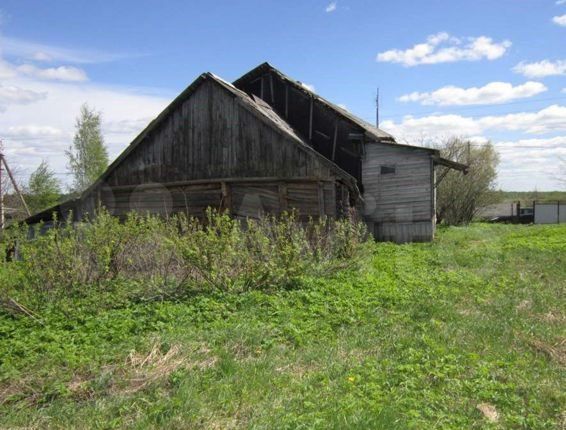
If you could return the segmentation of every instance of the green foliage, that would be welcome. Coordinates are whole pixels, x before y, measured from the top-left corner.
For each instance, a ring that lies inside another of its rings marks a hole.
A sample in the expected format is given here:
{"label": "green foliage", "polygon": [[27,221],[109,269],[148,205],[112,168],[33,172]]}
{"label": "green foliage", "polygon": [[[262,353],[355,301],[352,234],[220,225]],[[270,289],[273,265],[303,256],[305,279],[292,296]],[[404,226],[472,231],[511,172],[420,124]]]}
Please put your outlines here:
{"label": "green foliage", "polygon": [[[76,295],[32,303],[23,292],[28,277],[20,262],[5,262],[0,271],[0,287],[8,296],[33,313],[33,317],[11,305],[0,309],[0,428],[232,428],[489,429],[556,429],[564,424],[564,323],[566,264],[566,226],[473,225],[440,229],[436,243],[403,245],[373,244],[359,251],[371,254],[371,260],[329,275],[304,275],[296,288],[206,288],[156,300],[135,291],[145,286],[121,276],[107,281],[104,289],[93,283]],[[209,220],[211,237],[197,239],[209,247],[220,236],[236,234],[222,216]],[[216,244],[230,262],[239,242],[231,236]],[[477,407],[482,404],[490,404],[499,414],[497,422],[490,422]],[[305,245],[290,247],[284,254],[292,257]],[[314,250],[312,238],[295,232],[282,234],[307,239]],[[215,253],[204,264],[219,267]],[[289,227],[278,226],[276,231],[287,231]],[[140,230],[152,230],[141,222]]]}
{"label": "green foliage", "polygon": [[497,202],[499,197],[495,190],[495,183],[497,176],[497,166],[499,162],[499,157],[492,144],[488,143],[479,147],[473,146],[471,142],[453,138],[439,146],[443,157],[468,165],[468,172],[465,176],[462,172],[449,169],[438,186],[437,191],[437,215],[438,221],[449,225],[459,225],[466,224],[472,221],[480,208]]}
{"label": "green foliage", "polygon": [[28,231],[14,229],[4,242],[17,245],[20,267],[26,282],[19,289],[19,297],[26,291],[36,300],[47,301],[70,295],[83,295],[93,289],[103,290],[114,280],[131,281],[143,284],[146,295],[172,295],[185,294],[189,289],[235,291],[293,286],[305,276],[322,276],[358,264],[367,245],[365,229],[362,224],[324,219],[303,224],[292,214],[285,214],[280,217],[266,217],[258,221],[249,220],[245,224],[228,216],[210,209],[204,223],[181,214],[166,219],[155,216],[141,216],[132,212],[123,223],[103,210],[89,223],[70,224],[60,221],[42,234],[43,225],[38,226],[32,240],[28,240]]}
{"label": "green foliage", "polygon": [[73,146],[65,152],[69,160],[69,169],[74,177],[73,191],[79,193],[83,191],[100,177],[108,166],[108,154],[104,142],[101,130],[101,121],[100,114],[91,109],[85,104],[81,106],[80,115],[76,121],[76,131],[73,142]]}
{"label": "green foliage", "polygon": [[47,162],[43,160],[36,170],[31,174],[28,185],[26,189],[26,200],[31,212],[35,213],[53,206],[57,204],[60,198],[61,194],[60,182],[56,177],[53,171],[49,169]]}

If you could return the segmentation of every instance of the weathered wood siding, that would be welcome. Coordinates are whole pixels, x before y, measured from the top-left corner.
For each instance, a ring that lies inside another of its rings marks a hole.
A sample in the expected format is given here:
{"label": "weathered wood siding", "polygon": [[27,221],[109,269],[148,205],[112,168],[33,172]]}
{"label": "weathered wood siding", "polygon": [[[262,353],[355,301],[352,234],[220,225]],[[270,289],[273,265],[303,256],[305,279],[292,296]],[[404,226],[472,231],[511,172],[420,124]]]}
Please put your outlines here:
{"label": "weathered wood siding", "polygon": [[[434,233],[434,202],[433,167],[430,153],[424,150],[376,143],[371,143],[366,145],[364,158],[362,164],[363,178],[364,218],[378,240],[401,242],[420,241],[427,241],[432,240]],[[395,173],[382,174],[382,166],[395,169]]]}
{"label": "weathered wood siding", "polygon": [[109,186],[172,182],[197,179],[265,176],[270,177],[329,177],[329,168],[323,165],[314,157],[302,150],[285,135],[267,124],[262,122],[233,96],[212,81],[206,81],[186,100],[140,145],[125,159],[121,166],[112,173],[105,183]]}
{"label": "weathered wood siding", "polygon": [[208,206],[231,210],[234,216],[257,216],[261,213],[279,213],[285,210],[297,209],[302,217],[325,215],[336,216],[336,173],[315,154],[276,127],[216,82],[209,80],[204,82],[185,100],[181,103],[128,154],[97,188],[84,198],[80,210],[82,215],[93,213],[99,202],[115,215],[122,216],[131,210],[165,215],[177,212],[183,212],[200,217]]}

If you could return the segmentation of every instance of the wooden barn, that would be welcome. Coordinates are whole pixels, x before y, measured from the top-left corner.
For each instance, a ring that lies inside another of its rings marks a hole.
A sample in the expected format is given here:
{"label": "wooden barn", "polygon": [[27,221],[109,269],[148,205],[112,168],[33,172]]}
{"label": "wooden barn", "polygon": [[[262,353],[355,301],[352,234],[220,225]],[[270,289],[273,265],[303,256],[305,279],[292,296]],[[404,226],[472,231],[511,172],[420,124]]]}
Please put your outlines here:
{"label": "wooden barn", "polygon": [[28,223],[51,220],[54,212],[61,218],[66,218],[71,211],[76,221],[94,213],[100,205],[119,217],[132,210],[164,215],[181,212],[200,217],[209,206],[226,210],[234,217],[256,217],[264,213],[278,213],[295,209],[303,219],[322,216],[341,217],[357,212],[378,240],[401,242],[433,240],[435,225],[435,166],[465,170],[465,166],[441,158],[437,150],[398,144],[392,136],[325,100],[265,62],[231,84],[210,73],[203,73],[184,91],[135,139],[98,180],[78,198],[30,217]]}

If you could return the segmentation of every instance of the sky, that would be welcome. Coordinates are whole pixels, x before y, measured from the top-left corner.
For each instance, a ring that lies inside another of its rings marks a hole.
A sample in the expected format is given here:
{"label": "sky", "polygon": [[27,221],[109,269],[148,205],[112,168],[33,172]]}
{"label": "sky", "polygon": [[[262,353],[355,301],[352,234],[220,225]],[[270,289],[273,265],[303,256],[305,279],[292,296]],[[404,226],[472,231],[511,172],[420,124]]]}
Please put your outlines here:
{"label": "sky", "polygon": [[566,158],[566,0],[475,0],[379,1],[375,0],[193,1],[122,0],[118,2],[55,0],[51,1],[3,0],[0,4],[0,134],[7,159],[21,182],[45,159],[64,184],[71,183],[64,152],[71,144],[80,107],[84,102],[101,113],[104,137],[112,160],[177,95],[202,73],[209,71],[231,81],[266,60],[286,74],[312,87],[317,93],[374,124],[376,89],[380,95],[380,127],[394,135],[400,142],[430,146],[452,136],[468,138],[477,146],[492,141],[500,155],[498,188],[516,191],[563,189],[558,179],[561,164]]}

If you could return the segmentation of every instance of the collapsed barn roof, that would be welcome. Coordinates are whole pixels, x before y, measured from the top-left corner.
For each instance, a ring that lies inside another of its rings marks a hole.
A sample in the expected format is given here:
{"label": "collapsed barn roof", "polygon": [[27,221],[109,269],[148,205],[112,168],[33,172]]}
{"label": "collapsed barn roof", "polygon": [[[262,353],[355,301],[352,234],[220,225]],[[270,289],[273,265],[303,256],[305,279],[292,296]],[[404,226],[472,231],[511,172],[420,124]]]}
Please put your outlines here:
{"label": "collapsed barn roof", "polygon": [[314,102],[319,104],[331,110],[346,120],[363,129],[368,141],[428,151],[432,153],[435,164],[440,165],[467,173],[468,166],[442,157],[438,149],[406,144],[397,142],[392,135],[360,118],[356,116],[347,110],[331,102],[307,88],[299,81],[294,79],[283,73],[268,62],[264,62],[248,72],[233,82],[234,86],[239,87],[244,83],[252,81],[267,73],[273,73],[285,82],[291,85],[296,89],[312,97]]}

